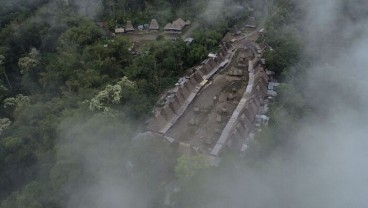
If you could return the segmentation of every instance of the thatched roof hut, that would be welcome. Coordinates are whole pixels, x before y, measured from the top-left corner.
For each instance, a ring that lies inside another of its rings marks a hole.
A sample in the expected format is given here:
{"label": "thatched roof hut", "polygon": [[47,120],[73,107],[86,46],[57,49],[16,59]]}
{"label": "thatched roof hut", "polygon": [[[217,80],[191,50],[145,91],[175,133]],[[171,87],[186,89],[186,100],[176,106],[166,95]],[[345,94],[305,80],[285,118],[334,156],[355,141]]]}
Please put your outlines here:
{"label": "thatched roof hut", "polygon": [[171,26],[171,23],[167,23],[164,28],[165,32],[166,31],[170,30]]}
{"label": "thatched roof hut", "polygon": [[188,25],[192,23],[188,20],[186,23],[183,19],[179,18],[178,19],[172,22],[173,23],[168,23],[164,28],[165,31],[168,32],[178,32],[180,33],[183,28]]}
{"label": "thatched roof hut", "polygon": [[174,21],[171,25],[170,30],[173,31],[181,31],[183,27],[181,26],[179,22]]}
{"label": "thatched roof hut", "polygon": [[183,19],[179,18],[173,22],[176,23],[179,27],[180,25],[180,29],[184,28],[186,25],[186,23]]}
{"label": "thatched roof hut", "polygon": [[131,22],[132,21],[128,21],[126,22],[125,31],[127,32],[131,32],[135,31],[135,30]]}
{"label": "thatched roof hut", "polygon": [[149,26],[149,30],[154,30],[155,31],[159,30],[159,25],[156,19],[152,19],[150,25]]}

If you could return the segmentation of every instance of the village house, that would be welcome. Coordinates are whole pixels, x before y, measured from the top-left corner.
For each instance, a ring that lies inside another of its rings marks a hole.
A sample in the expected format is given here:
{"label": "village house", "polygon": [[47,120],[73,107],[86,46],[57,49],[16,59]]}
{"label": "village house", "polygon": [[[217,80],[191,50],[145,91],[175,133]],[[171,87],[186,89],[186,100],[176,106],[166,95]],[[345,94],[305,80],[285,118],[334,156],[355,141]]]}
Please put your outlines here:
{"label": "village house", "polygon": [[126,24],[125,28],[125,32],[130,33],[135,31],[135,30],[131,22],[132,21],[127,21]]}
{"label": "village house", "polygon": [[156,19],[152,19],[149,25],[149,31],[158,31],[159,29],[159,25]]}
{"label": "village house", "polygon": [[191,24],[191,22],[189,20],[185,22],[183,19],[179,18],[178,19],[172,22],[173,23],[169,23],[164,27],[164,31],[166,32],[175,33],[181,33],[181,32],[184,28],[185,27]]}
{"label": "village house", "polygon": [[180,18],[179,18],[175,21],[174,22],[180,29],[182,29],[186,26],[186,22]]}
{"label": "village house", "polygon": [[169,32],[173,32],[180,33],[183,28],[182,24],[181,26],[179,22],[174,21],[171,25],[170,29],[169,27]]}
{"label": "village house", "polygon": [[188,38],[185,38],[184,42],[188,45],[193,42],[194,39],[190,37],[186,37]]}
{"label": "village house", "polygon": [[171,27],[171,23],[167,23],[164,28],[164,30],[165,32],[169,31]]}

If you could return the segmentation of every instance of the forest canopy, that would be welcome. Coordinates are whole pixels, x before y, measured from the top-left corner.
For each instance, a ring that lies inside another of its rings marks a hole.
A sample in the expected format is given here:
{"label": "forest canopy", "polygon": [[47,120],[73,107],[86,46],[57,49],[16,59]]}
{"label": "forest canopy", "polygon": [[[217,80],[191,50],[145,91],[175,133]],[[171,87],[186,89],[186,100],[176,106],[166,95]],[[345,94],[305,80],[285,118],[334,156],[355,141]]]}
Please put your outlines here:
{"label": "forest canopy", "polygon": [[[93,1],[59,0],[32,0],[22,1],[4,0],[0,9],[0,165],[0,208],[21,207],[65,207],[68,202],[73,201],[71,190],[88,185],[98,177],[101,169],[93,169],[102,164],[107,165],[106,170],[112,170],[126,178],[126,183],[138,188],[132,192],[148,195],[146,203],[157,203],[157,195],[153,194],[162,181],[174,173],[176,156],[170,147],[159,139],[151,141],[132,141],[133,137],[151,114],[151,110],[162,92],[177,82],[187,69],[199,63],[210,52],[218,49],[218,44],[227,30],[229,20],[224,18],[217,24],[209,24],[193,31],[194,41],[189,45],[182,40],[175,41],[160,39],[142,44],[137,54],[131,52],[132,42],[125,36],[112,36],[110,32],[130,19],[134,25],[148,22],[155,17],[161,25],[178,17],[201,21],[199,14],[206,9],[208,1],[164,0],[139,1],[133,0],[112,1],[112,0]],[[150,149],[150,154],[138,154],[127,147],[131,147],[143,153]],[[105,164],[106,160],[116,161],[125,157],[117,164]],[[148,161],[155,154],[161,161],[158,165],[156,160]],[[96,22],[107,22],[107,28],[100,27]],[[118,170],[114,167],[130,167],[129,163],[137,165],[132,168],[125,168]],[[155,184],[146,178],[157,177]],[[85,167],[86,158],[89,158],[89,166]],[[153,176],[149,167],[154,168]]]}
{"label": "forest canopy", "polygon": [[[183,184],[183,195],[177,200],[185,206],[187,194],[192,197],[190,186],[199,181],[209,168],[200,157],[178,157],[172,146],[159,137],[149,141],[142,135],[136,136],[149,116],[160,95],[171,86],[192,67],[202,62],[208,53],[217,51],[222,38],[238,20],[253,14],[250,8],[254,2],[237,0],[225,1],[233,7],[219,8],[208,0],[57,0],[3,0],[0,9],[0,189],[0,208],[41,208],[78,207],[82,205],[89,207],[102,207],[105,201],[113,203],[123,200],[114,198],[114,190],[126,193],[127,197],[139,195],[142,200],[130,201],[129,207],[162,207],[163,184],[173,177],[178,177]],[[267,33],[260,41],[266,42],[273,51],[266,51],[267,67],[276,72],[278,77],[287,77],[291,66],[300,60],[301,42],[282,26],[289,23],[290,15],[296,15],[295,9],[284,0],[280,0],[278,5],[281,12],[266,21],[265,26]],[[112,35],[114,28],[123,26],[128,19],[135,25],[148,23],[155,17],[161,26],[179,17],[196,22],[191,35],[194,40],[189,45],[180,38],[171,40],[160,37],[140,44],[133,43],[126,35]],[[295,86],[286,84],[281,86],[280,97],[272,111],[276,119],[285,108],[292,109],[284,123],[273,122],[262,134],[259,145],[254,148],[253,158],[263,157],[274,147],[293,120],[303,115],[304,99]],[[101,204],[93,204],[87,199],[98,197]],[[106,23],[106,27],[100,27],[99,22]],[[133,54],[132,49],[137,45],[138,49]],[[101,187],[100,192],[95,193],[96,187]]]}

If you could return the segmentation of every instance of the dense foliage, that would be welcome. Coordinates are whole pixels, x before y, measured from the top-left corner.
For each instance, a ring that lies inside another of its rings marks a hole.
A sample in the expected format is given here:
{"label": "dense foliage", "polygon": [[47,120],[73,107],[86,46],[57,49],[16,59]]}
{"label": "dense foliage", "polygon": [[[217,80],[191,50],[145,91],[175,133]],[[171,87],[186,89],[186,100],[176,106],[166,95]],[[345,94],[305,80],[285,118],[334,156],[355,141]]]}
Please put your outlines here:
{"label": "dense foliage", "polygon": [[[232,10],[223,9],[216,21],[211,21],[211,13],[203,15],[208,1],[164,0],[137,1],[133,0],[112,1],[34,0],[23,4],[7,0],[0,9],[0,150],[0,202],[0,208],[25,207],[75,207],[92,203],[87,199],[95,197],[90,191],[94,187],[108,187],[115,182],[125,187],[130,187],[129,194],[140,196],[144,199],[131,202],[131,207],[143,207],[148,204],[152,207],[161,207],[164,191],[163,186],[170,177],[178,177],[183,190],[176,198],[181,207],[204,207],[202,194],[209,197],[212,193],[200,186],[202,180],[208,180],[209,171],[217,171],[209,168],[202,157],[177,157],[172,148],[160,138],[146,140],[144,136],[132,138],[148,116],[159,95],[184,75],[187,69],[199,63],[210,52],[216,51],[220,40],[234,21],[229,16],[240,18],[246,14],[238,14]],[[269,47],[266,53],[267,67],[285,81],[298,79],[290,66],[300,61],[301,41],[292,36],[291,29],[283,25],[292,25],[290,16],[297,18],[299,14],[288,0],[282,1],[266,24],[266,34],[259,40]],[[272,107],[270,125],[260,133],[247,158],[255,161],[266,156],[292,134],[290,128],[296,129],[293,121],[308,113],[305,109],[305,102],[297,87],[291,83],[280,85],[278,98]],[[96,21],[106,21],[110,30],[130,19],[135,24],[147,23],[152,18],[157,18],[161,26],[179,16],[185,19],[196,19],[200,26],[192,32],[193,42],[188,44],[181,40],[171,41],[160,38],[156,41],[142,43],[134,54],[131,50],[133,45],[125,36],[111,36],[110,32],[96,25]],[[226,199],[216,196],[226,205]]]}
{"label": "dense foliage", "polygon": [[196,8],[192,6],[192,1],[166,1],[162,0],[150,1],[116,1],[104,0],[100,5],[98,1],[49,0],[17,1],[6,0],[0,10],[0,147],[0,194],[0,208],[21,207],[65,207],[67,203],[76,203],[68,206],[78,206],[75,197],[80,197],[81,203],[88,198],[80,187],[99,185],[99,178],[103,175],[112,180],[118,175],[126,179],[134,194],[147,196],[145,203],[158,204],[157,197],[162,195],[156,191],[168,177],[173,176],[176,157],[169,146],[160,139],[149,141],[142,139],[135,140],[131,139],[147,117],[160,94],[184,75],[187,69],[197,64],[210,52],[218,50],[218,44],[227,29],[228,23],[225,19],[193,31],[194,41],[189,45],[181,40],[171,41],[162,39],[141,44],[135,54],[131,52],[132,44],[125,36],[111,36],[110,32],[96,25],[95,21],[106,21],[111,29],[129,19],[136,23],[145,23],[152,18],[157,18],[161,24],[181,16],[185,18],[194,18],[196,13],[204,10],[206,0],[195,2]]}

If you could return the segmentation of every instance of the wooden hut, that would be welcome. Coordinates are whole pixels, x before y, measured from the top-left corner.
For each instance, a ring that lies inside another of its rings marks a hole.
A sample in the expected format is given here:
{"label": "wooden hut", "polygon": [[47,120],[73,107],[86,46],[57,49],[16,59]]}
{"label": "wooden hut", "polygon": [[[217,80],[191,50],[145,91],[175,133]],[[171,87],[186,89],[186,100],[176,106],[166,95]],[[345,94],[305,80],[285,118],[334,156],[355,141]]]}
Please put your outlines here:
{"label": "wooden hut", "polygon": [[178,19],[174,21],[180,28],[181,31],[186,25],[186,22],[180,18],[178,18]]}
{"label": "wooden hut", "polygon": [[149,25],[149,30],[152,31],[158,31],[159,29],[159,25],[156,19],[152,19]]}
{"label": "wooden hut", "polygon": [[172,22],[173,23],[169,23],[164,27],[164,31],[166,32],[179,33],[183,30],[183,28],[186,26],[190,24],[191,24],[190,21],[185,22],[183,19],[179,18],[178,19]]}
{"label": "wooden hut", "polygon": [[166,32],[169,32],[171,27],[171,23],[167,23],[164,28],[165,33]]}
{"label": "wooden hut", "polygon": [[126,23],[125,30],[127,33],[132,32],[136,31],[135,30],[131,22],[132,21],[127,21]]}

